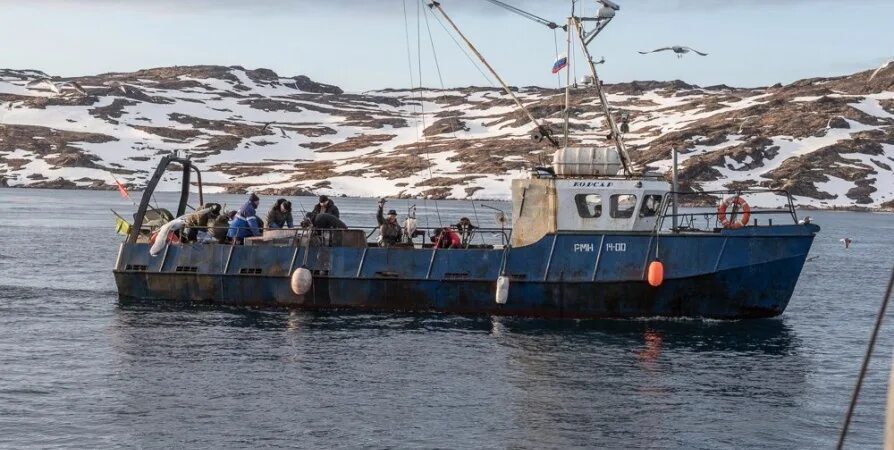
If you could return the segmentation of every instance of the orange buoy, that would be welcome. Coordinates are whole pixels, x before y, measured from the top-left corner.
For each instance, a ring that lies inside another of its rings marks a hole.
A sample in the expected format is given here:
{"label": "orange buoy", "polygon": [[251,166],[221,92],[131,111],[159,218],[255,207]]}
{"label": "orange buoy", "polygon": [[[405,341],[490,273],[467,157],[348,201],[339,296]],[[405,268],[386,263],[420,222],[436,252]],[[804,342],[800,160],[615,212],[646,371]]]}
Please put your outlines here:
{"label": "orange buoy", "polygon": [[648,269],[647,280],[650,285],[654,287],[658,287],[663,283],[664,275],[664,271],[663,264],[660,260],[656,259],[650,263]]}

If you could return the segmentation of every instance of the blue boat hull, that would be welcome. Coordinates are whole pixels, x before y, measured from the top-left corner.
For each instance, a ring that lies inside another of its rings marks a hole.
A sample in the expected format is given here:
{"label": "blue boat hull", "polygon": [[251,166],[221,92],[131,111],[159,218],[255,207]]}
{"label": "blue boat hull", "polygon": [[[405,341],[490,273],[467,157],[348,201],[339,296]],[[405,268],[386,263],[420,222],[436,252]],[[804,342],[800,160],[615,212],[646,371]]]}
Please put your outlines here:
{"label": "blue boat hull", "polygon": [[[811,225],[759,227],[689,235],[571,233],[548,235],[534,245],[509,249],[457,249],[353,248],[197,245],[172,246],[162,255],[150,258],[146,244],[122,244],[115,276],[121,298],[176,300],[250,306],[281,306],[308,309],[356,309],[382,311],[439,311],[456,313],[581,318],[618,317],[704,317],[730,319],[781,315],[789,302],[818,227]],[[304,295],[296,295],[290,290],[289,275],[303,264],[315,273],[312,290]],[[666,266],[663,285],[654,288],[645,281],[647,266],[657,255]],[[508,301],[504,304],[495,303],[496,281],[501,274],[510,277]]]}

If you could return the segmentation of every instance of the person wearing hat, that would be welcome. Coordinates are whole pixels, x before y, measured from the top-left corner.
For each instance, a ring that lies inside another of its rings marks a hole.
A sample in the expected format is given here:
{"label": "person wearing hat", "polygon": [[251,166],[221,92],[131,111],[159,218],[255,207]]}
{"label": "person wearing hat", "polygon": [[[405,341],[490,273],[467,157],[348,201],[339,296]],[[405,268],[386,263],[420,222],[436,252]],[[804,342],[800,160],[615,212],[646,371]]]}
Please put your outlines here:
{"label": "person wearing hat", "polygon": [[256,214],[256,209],[259,205],[260,199],[256,194],[252,193],[246,203],[238,210],[234,220],[230,223],[230,227],[227,235],[229,239],[233,239],[238,243],[242,243],[245,237],[262,236],[261,226],[261,221]]}
{"label": "person wearing hat", "polygon": [[402,235],[402,230],[397,218],[397,212],[392,209],[387,212],[387,217],[383,215],[383,209],[386,202],[386,199],[381,199],[378,203],[377,216],[376,215],[377,221],[380,227],[381,245],[385,247],[391,246],[400,243]]}
{"label": "person wearing hat", "polygon": [[267,227],[271,229],[293,228],[294,226],[292,212],[291,202],[283,198],[279,198],[274,204],[268,213],[266,219]]}
{"label": "person wearing hat", "polygon": [[319,202],[315,206],[312,211],[315,215],[323,213],[329,214],[335,216],[336,218],[340,218],[339,210],[337,206],[326,195],[320,195],[319,198]]}

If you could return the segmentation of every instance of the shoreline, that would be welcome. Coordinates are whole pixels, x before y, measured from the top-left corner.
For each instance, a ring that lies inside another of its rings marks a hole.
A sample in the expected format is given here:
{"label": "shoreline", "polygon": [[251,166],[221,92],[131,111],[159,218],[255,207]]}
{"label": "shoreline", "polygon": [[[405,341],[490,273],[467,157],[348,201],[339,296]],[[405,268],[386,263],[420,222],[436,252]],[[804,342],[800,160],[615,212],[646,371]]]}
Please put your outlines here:
{"label": "shoreline", "polygon": [[[881,207],[875,208],[856,205],[841,207],[836,206],[830,207],[820,207],[809,205],[795,205],[796,210],[811,211],[877,213],[894,213],[894,208],[887,208]],[[52,187],[42,186],[38,187],[20,186],[0,186],[0,190],[11,189],[29,190],[64,191],[117,191],[115,186],[104,185],[99,187]],[[476,198],[458,199],[442,198],[404,197],[389,197],[384,198],[401,199],[413,199],[439,201],[481,201],[512,202],[508,199],[496,198]],[[259,195],[272,196],[299,197],[313,197],[318,195],[306,190],[305,194],[260,193]],[[349,196],[342,194],[325,194],[331,197],[338,198],[378,199],[383,196]],[[693,203],[689,204],[683,203],[680,207],[712,207],[714,206]],[[243,195],[247,192],[233,192],[213,193],[220,195]],[[156,191],[176,193],[180,191]],[[758,204],[752,207],[760,207]],[[133,191],[134,193],[143,191]]]}

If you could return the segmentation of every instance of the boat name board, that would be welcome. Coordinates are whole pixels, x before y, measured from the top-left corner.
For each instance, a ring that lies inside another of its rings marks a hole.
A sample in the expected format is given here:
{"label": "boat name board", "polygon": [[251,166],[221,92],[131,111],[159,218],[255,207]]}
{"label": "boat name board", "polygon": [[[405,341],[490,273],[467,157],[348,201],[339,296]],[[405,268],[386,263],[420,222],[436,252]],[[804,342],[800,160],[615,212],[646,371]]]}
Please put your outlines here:
{"label": "boat name board", "polygon": [[572,184],[572,187],[610,187],[614,184],[612,182],[600,181],[577,181]]}

